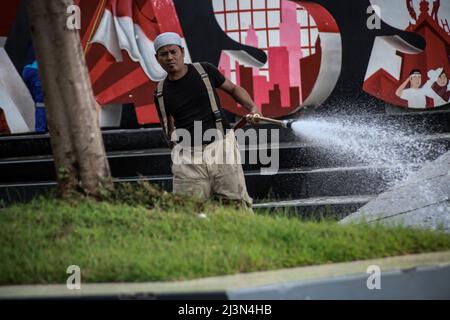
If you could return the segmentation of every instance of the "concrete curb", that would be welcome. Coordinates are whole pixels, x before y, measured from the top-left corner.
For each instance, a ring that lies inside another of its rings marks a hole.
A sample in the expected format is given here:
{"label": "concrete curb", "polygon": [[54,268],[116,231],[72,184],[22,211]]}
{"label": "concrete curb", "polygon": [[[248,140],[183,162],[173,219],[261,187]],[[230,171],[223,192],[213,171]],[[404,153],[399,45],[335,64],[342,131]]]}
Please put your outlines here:
{"label": "concrete curb", "polygon": [[[251,296],[258,297],[258,292],[267,292],[267,288],[275,289],[280,295],[270,295],[260,296],[261,299],[266,298],[276,299],[281,298],[288,298],[284,289],[306,284],[327,282],[333,283],[348,279],[368,277],[367,268],[372,265],[379,266],[383,274],[393,274],[398,273],[402,270],[439,270],[447,272],[450,268],[450,251],[440,252],[400,256],[368,260],[275,270],[197,279],[193,280],[172,282],[122,283],[102,283],[82,284],[80,290],[69,290],[65,285],[30,285],[0,286],[0,299],[22,299],[31,298],[44,299],[48,298],[81,299],[101,297],[114,299],[126,297],[130,298],[142,296],[149,298],[163,297],[168,298],[220,298],[247,299]],[[450,279],[442,280],[444,284],[450,289]]]}

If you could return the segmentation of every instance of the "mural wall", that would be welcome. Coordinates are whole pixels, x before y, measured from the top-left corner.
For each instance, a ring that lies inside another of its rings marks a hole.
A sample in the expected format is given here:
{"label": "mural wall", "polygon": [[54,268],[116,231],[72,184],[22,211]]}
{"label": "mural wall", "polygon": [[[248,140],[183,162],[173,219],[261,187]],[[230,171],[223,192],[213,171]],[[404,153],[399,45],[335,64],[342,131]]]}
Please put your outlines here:
{"label": "mural wall", "polygon": [[[384,112],[384,103],[413,110],[447,108],[450,97],[449,73],[450,37],[450,1],[430,0],[333,0],[314,0],[308,1],[278,0],[75,0],[81,9],[81,23],[80,36],[97,101],[115,122],[120,118],[120,104],[134,104],[139,124],[158,123],[152,94],[157,82],[166,76],[155,60],[152,41],[160,32],[175,31],[182,35],[186,47],[187,61],[208,61],[216,65],[231,80],[247,89],[254,99],[264,115],[274,117],[292,116],[304,106],[315,107],[319,112],[340,113]],[[4,46],[20,77],[23,73],[24,66],[29,65],[31,47],[22,1],[11,1],[0,14],[0,46]],[[23,110],[32,106],[15,106],[19,111],[14,118],[5,113],[5,107],[0,112],[1,133],[16,133],[11,122],[31,123],[30,113]],[[243,115],[242,108],[231,99],[221,96],[224,108],[237,115]],[[29,125],[25,130],[34,131]]]}

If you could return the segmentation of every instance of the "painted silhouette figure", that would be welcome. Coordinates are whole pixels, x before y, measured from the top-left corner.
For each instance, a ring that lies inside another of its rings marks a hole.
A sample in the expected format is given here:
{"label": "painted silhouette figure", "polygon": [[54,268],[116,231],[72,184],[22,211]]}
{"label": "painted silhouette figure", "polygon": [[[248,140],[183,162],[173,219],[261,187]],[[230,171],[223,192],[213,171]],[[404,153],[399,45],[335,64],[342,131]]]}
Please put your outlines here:
{"label": "painted silhouette figure", "polygon": [[440,7],[440,0],[435,0],[433,3],[432,11],[431,16],[434,20],[438,22],[438,15],[437,17]]}
{"label": "painted silhouette figure", "polygon": [[442,104],[448,103],[450,99],[450,86],[448,78],[444,70],[443,69],[436,81],[432,84],[431,89],[443,100],[439,101],[435,101],[435,106]]}
{"label": "painted silhouette figure", "polygon": [[417,15],[415,9],[414,10],[413,0],[406,0],[406,3],[408,11],[411,17],[414,21],[417,21]]}

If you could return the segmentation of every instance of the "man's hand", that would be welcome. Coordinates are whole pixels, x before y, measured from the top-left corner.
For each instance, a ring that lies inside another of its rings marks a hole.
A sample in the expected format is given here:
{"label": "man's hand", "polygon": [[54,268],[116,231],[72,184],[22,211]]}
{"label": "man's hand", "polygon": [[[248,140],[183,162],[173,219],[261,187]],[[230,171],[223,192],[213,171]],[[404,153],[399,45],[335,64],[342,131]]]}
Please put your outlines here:
{"label": "man's hand", "polygon": [[248,123],[254,124],[258,123],[260,118],[262,115],[257,111],[251,113],[246,115],[246,119]]}
{"label": "man's hand", "polygon": [[257,114],[261,116],[263,115],[259,112],[259,110],[255,108],[254,108],[250,111],[250,114]]}

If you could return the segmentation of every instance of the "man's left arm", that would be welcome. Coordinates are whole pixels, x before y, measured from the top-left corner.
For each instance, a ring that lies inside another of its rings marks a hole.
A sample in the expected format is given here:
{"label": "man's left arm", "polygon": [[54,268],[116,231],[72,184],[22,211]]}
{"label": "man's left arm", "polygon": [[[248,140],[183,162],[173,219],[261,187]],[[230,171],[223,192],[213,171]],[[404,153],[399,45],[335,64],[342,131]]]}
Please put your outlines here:
{"label": "man's left arm", "polygon": [[235,101],[242,105],[248,111],[253,114],[257,113],[260,114],[254,102],[251,97],[245,89],[232,83],[229,79],[225,79],[224,83],[219,87],[219,88],[227,93],[233,97]]}

